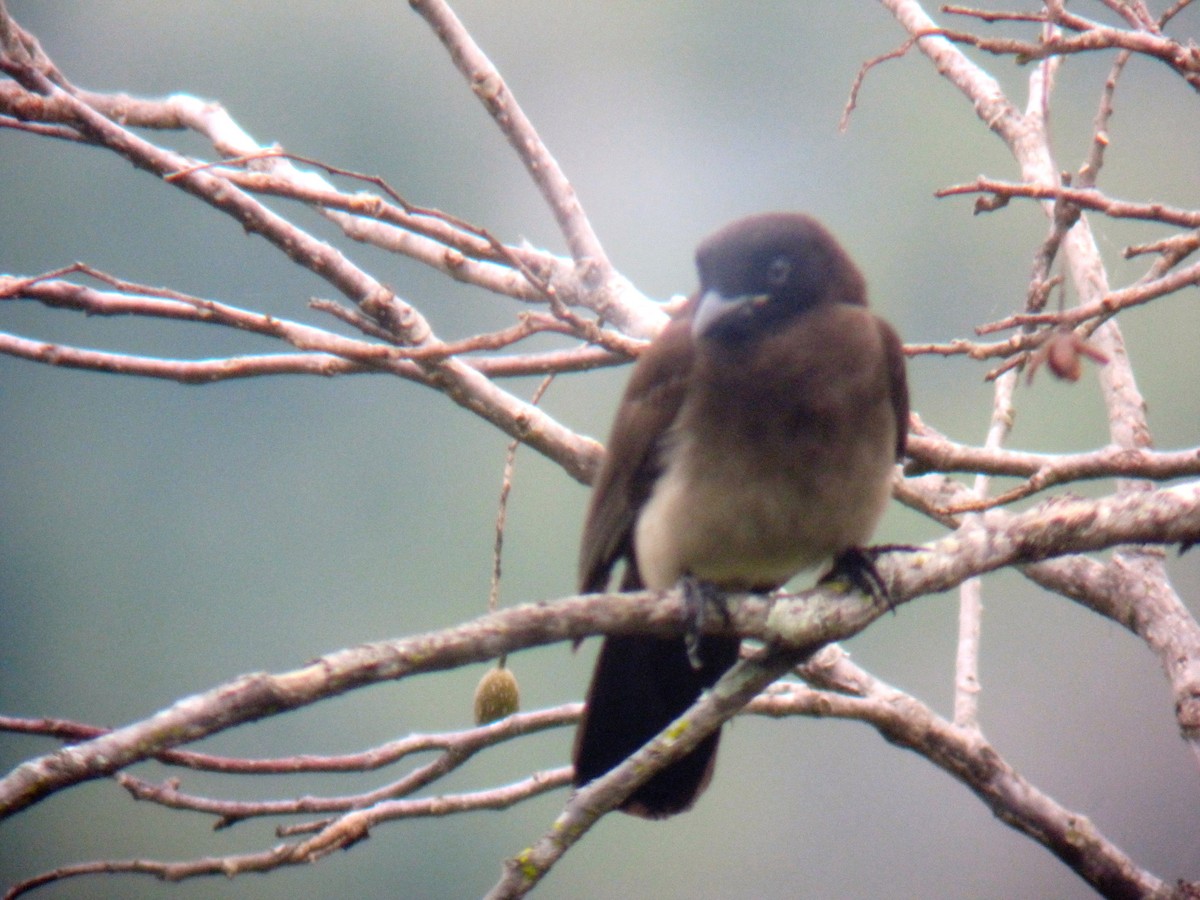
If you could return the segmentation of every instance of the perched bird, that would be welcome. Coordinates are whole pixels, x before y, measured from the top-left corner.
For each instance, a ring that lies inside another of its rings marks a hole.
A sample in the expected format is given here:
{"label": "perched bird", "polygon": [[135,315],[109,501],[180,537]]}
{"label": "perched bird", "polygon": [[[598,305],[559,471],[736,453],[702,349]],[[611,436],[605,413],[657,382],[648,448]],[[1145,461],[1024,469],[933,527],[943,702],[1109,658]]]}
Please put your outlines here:
{"label": "perched bird", "polygon": [[[893,329],[867,309],[865,283],[856,266],[828,231],[811,217],[772,212],[737,220],[706,239],[696,251],[700,289],[639,357],[619,408],[588,511],[581,547],[580,582],[582,592],[605,591],[615,565],[625,562],[621,589],[667,590],[681,580],[710,592],[772,591],[800,572],[831,560],[834,572],[862,578],[871,558],[861,552],[889,500],[893,464],[904,454],[909,397],[900,341]],[[574,748],[575,784],[583,785],[618,765],[684,711],[738,659],[738,639],[702,635],[690,655],[684,638],[609,636],[601,649]],[[688,810],[711,778],[720,733],[714,732],[696,750],[647,780],[620,808],[651,819]]]}

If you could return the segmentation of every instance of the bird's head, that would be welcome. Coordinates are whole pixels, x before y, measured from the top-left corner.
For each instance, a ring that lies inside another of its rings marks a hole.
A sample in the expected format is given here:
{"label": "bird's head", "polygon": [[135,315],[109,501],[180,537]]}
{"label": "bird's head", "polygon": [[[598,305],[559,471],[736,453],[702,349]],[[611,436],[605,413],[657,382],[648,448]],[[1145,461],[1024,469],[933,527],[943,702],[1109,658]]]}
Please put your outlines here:
{"label": "bird's head", "polygon": [[814,308],[830,303],[866,304],[865,283],[859,271],[833,236],[816,220],[798,213],[770,213],[751,216],[731,223],[706,239],[696,251],[701,286],[693,313],[692,332],[695,337],[734,342],[762,334]]}

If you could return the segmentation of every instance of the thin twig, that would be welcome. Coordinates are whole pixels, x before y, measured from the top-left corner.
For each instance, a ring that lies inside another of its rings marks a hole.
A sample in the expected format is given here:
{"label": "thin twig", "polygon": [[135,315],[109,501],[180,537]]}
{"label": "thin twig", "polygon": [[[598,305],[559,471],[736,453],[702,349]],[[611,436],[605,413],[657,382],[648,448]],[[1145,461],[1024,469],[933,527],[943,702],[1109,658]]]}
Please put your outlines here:
{"label": "thin twig", "polygon": [[337,850],[343,850],[368,837],[371,829],[382,823],[399,819],[448,815],[479,810],[503,810],[539,794],[558,789],[570,781],[571,771],[568,766],[544,772],[537,772],[513,784],[481,791],[426,798],[387,801],[363,810],[356,810],[322,824],[311,837],[292,843],[285,843],[259,853],[235,854],[182,861],[164,861],[143,859],[123,860],[106,860],[62,867],[15,884],[5,894],[5,900],[10,900],[47,884],[92,874],[149,874],[161,880],[176,882],[203,876],[221,876],[228,878],[247,873],[273,871],[287,866],[313,863]]}
{"label": "thin twig", "polygon": [[865,61],[860,67],[850,88],[848,97],[838,124],[838,130],[843,133],[847,131],[852,114],[857,107],[858,97],[863,84],[868,73],[874,68],[887,61],[901,58],[906,55],[919,38],[914,36],[905,40],[899,47]]}
{"label": "thin twig", "polygon": [[[506,449],[495,526],[495,536],[493,550],[493,563],[489,589],[487,609],[492,612],[499,608],[499,598],[502,570],[502,554],[507,517],[508,501],[511,490],[516,454],[520,442],[511,441]],[[537,405],[553,381],[553,375],[549,375],[539,384],[530,400],[531,404]],[[498,664],[504,665],[503,655]]]}
{"label": "thin twig", "polygon": [[1045,201],[1061,201],[1086,209],[1101,212],[1112,218],[1130,218],[1190,228],[1200,227],[1200,211],[1181,209],[1158,203],[1141,204],[1110,198],[1094,188],[1087,188],[1029,183],[1021,184],[980,177],[973,182],[939,189],[934,193],[937,198],[976,193],[989,193],[1008,198],[1021,197]]}

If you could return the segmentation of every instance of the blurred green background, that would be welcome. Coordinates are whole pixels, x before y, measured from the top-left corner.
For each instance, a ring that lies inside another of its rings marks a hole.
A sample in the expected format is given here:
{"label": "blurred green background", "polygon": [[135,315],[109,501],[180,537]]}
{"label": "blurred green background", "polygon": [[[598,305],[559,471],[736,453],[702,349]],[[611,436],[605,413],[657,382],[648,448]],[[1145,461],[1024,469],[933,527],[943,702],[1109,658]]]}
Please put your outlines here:
{"label": "blurred green background", "polygon": [[[246,671],[290,669],[325,651],[458,623],[484,611],[505,437],[431,392],[384,376],[258,379],[200,387],[62,370],[0,357],[0,713],[122,725]],[[774,207],[809,210],[836,231],[867,273],[875,305],[911,341],[945,341],[1018,309],[1045,219],[1032,204],[973,219],[970,199],[934,200],[934,189],[983,175],[1015,179],[1015,165],[962,98],[916,53],[869,76],[848,134],[836,130],[848,89],[862,61],[898,46],[904,34],[875,3],[472,2],[455,4],[567,172],[615,264],[645,292],[662,299],[693,287],[692,249],[702,236],[737,215]],[[410,200],[462,215],[503,237],[563,251],[550,216],[508,147],[421,20],[400,2],[8,2],[78,86],[154,96],[181,91],[220,101],[257,140],[385,178]],[[539,891],[545,897],[1087,897],[1089,889],[1045,851],[1002,825],[962,786],[858,724],[743,719],[728,728],[714,785],[693,813],[659,824],[611,816],[558,865]],[[1120,628],[1008,574],[986,579],[981,711],[985,733],[1022,773],[1061,802],[1084,813],[1141,864],[1167,879],[1200,877],[1200,777],[1176,730],[1169,692],[1152,655]],[[305,302],[330,290],[229,220],[106,153],[0,129],[0,271],[28,276],[81,259],[118,276],[328,326]],[[562,792],[509,811],[385,825],[351,851],[299,870],[165,886],[144,877],[94,878],[43,890],[42,897],[474,897],[494,883],[501,861],[540,835],[561,808]],[[275,842],[268,822],[212,833],[207,817],[137,805],[113,784],[99,781],[57,796],[0,825],[0,883],[85,858],[181,858],[261,849]],[[350,751],[411,732],[468,726],[477,668],[377,688],[215,737],[202,749],[250,755]],[[1195,94],[1163,67],[1135,59],[1119,88],[1103,187],[1118,197],[1200,206],[1200,114]],[[531,451],[519,454],[505,552],[504,603],[569,595],[585,490]],[[1121,317],[1159,447],[1195,446],[1200,432],[1200,311],[1194,289]],[[949,595],[911,603],[847,645],[860,664],[949,714],[957,607]],[[34,338],[190,359],[279,349],[260,339],[201,326],[98,319],[11,302],[0,307],[0,328]],[[419,306],[446,339],[509,323],[516,306],[343,239],[319,218],[276,203]],[[1019,391],[1013,446],[1050,451],[1090,449],[1107,441],[1093,369],[1074,387],[1043,378]],[[931,425],[961,440],[981,441],[991,405],[984,364],[921,358],[910,364],[915,407]],[[1078,168],[1110,56],[1072,59],[1061,69],[1052,125],[1061,168]],[[581,698],[597,641],[575,654],[562,645],[513,658],[526,709]],[[438,790],[482,788],[566,761],[571,735],[563,729],[478,758]],[[559,379],[544,405],[569,426],[603,438],[625,373],[621,370]],[[362,791],[395,774],[315,779],[221,779],[184,773],[184,790],[241,798]],[[1162,235],[1157,228],[1092,220],[1118,286],[1140,270],[1120,260],[1122,246]],[[939,529],[897,508],[879,530],[883,541],[930,540]],[[1200,585],[1200,552],[1167,562],[1179,590],[1193,604]],[[0,734],[3,771],[56,744]],[[1028,70],[980,56],[1022,106]],[[156,139],[208,157],[195,136],[167,134]],[[1172,30],[1196,38],[1200,16],[1189,9]],[[149,764],[134,771],[155,780],[166,772]],[[534,381],[509,385],[527,397]]]}

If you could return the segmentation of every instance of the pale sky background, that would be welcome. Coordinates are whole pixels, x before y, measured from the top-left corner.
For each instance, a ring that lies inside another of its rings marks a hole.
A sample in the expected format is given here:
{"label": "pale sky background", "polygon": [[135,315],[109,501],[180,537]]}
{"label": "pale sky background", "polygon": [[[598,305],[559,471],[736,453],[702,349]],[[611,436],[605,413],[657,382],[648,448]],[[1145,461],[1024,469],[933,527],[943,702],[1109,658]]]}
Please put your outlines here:
{"label": "pale sky background", "polygon": [[[202,387],[60,370],[0,357],[0,712],[120,725],[248,671],[291,669],[326,651],[459,623],[484,611],[505,437],[430,391],[387,377],[257,379]],[[872,2],[470,2],[454,4],[566,170],[615,264],[645,292],[660,299],[692,290],[694,244],[730,218],[760,209],[803,209],[827,222],[866,271],[875,307],[911,342],[950,340],[1019,308],[1045,218],[1031,204],[973,218],[970,199],[935,200],[935,189],[977,177],[1016,178],[1015,164],[962,98],[916,53],[872,73],[846,135],[836,124],[861,61],[896,47],[905,37],[883,8]],[[153,96],[182,91],[220,101],[255,139],[385,178],[411,201],[448,210],[510,239],[563,250],[549,215],[518,162],[422,20],[399,2],[8,2],[76,85]],[[1002,825],[966,788],[857,723],[743,719],[727,728],[714,785],[693,813],[659,824],[609,817],[553,870],[537,897],[1084,898],[1090,890],[1046,851]],[[985,735],[1032,782],[1091,820],[1162,878],[1200,878],[1200,773],[1176,732],[1169,690],[1148,650],[1117,626],[1007,574],[986,579],[981,712]],[[223,216],[106,153],[0,129],[0,272],[30,276],[80,259],[116,275],[327,326],[305,303],[330,289]],[[94,878],[43,891],[37,897],[472,897],[491,887],[502,861],[541,835],[562,806],[562,791],[504,812],[384,825],[365,842],[320,864],[267,875],[163,885],[145,877]],[[251,822],[214,834],[206,817],[133,804],[115,784],[98,782],[62,794],[1,825],[0,882],[87,858],[211,856],[272,846],[272,823]],[[407,733],[468,726],[477,668],[378,688],[218,736],[202,749],[253,755],[355,751]],[[1118,91],[1103,187],[1120,198],[1200,206],[1200,108],[1195,94],[1163,67],[1136,59]],[[504,603],[569,595],[585,490],[527,448],[519,454],[505,553]],[[1121,316],[1159,447],[1200,443],[1196,290]],[[883,619],[846,647],[873,673],[950,714],[956,614],[954,596],[924,598]],[[200,326],[97,319],[27,305],[3,304],[0,330],[92,347],[198,358],[279,349],[260,339]],[[516,306],[339,237],[318,217],[275,203],[420,307],[443,337],[464,336],[511,321]],[[1107,441],[1092,368],[1074,387],[1043,378],[1020,390],[1012,447],[1049,451],[1088,450]],[[991,408],[984,364],[923,358],[910,364],[914,407],[934,428],[979,443]],[[1069,60],[1061,74],[1052,127],[1061,168],[1078,168],[1110,56]],[[597,640],[576,653],[558,645],[513,658],[527,709],[582,697]],[[572,734],[566,729],[490,752],[438,787],[449,792],[499,784],[566,761]],[[544,404],[567,425],[603,439],[624,377],[622,370],[560,379]],[[185,790],[233,797],[360,791],[400,775],[398,768],[355,778],[232,780],[183,772]],[[1119,259],[1124,245],[1161,236],[1161,229],[1092,220],[1116,285],[1140,271]],[[881,542],[936,538],[938,528],[896,508],[879,529]],[[1176,560],[1167,565],[1193,609],[1200,586],[1200,550]],[[55,744],[0,735],[3,771]],[[1021,106],[1028,69],[980,56]],[[204,156],[211,150],[191,135],[159,134],[156,139]],[[1197,38],[1200,15],[1190,9],[1172,32]],[[141,765],[147,779],[179,773]]]}

